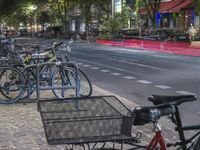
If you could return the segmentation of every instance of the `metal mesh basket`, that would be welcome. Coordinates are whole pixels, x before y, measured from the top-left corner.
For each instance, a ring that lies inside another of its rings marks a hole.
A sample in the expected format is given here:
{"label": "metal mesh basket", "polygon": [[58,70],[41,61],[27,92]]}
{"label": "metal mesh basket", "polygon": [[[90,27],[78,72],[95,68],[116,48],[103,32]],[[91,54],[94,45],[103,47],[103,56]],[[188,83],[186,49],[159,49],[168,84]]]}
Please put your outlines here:
{"label": "metal mesh basket", "polygon": [[73,101],[61,100],[54,100],[40,101],[39,104],[40,112],[42,119],[46,135],[47,140],[50,145],[61,144],[78,144],[85,143],[102,142],[115,141],[134,140],[134,137],[131,136],[132,122],[133,124],[134,117],[128,117],[127,114],[128,110],[116,97],[112,96],[103,96],[99,97],[79,98],[73,100],[78,102],[78,110]]}

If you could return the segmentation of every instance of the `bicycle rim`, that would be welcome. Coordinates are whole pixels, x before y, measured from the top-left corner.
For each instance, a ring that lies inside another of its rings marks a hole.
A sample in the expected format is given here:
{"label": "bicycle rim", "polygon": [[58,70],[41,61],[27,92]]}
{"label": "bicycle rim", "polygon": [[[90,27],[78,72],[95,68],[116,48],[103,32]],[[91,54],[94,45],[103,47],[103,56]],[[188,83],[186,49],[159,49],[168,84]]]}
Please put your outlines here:
{"label": "bicycle rim", "polygon": [[23,76],[21,72],[18,70],[14,68],[10,67],[3,67],[1,68],[0,69],[0,93],[3,95],[0,95],[0,103],[8,104],[13,103],[20,99],[23,95],[24,93],[25,81]]}
{"label": "bicycle rim", "polygon": [[78,77],[80,81],[80,86],[79,95],[82,97],[87,97],[92,95],[93,89],[92,84],[90,80],[86,74],[82,69],[78,68]]}
{"label": "bicycle rim", "polygon": [[191,143],[193,144],[187,149],[190,150],[200,150],[200,135],[194,142],[195,143]]}

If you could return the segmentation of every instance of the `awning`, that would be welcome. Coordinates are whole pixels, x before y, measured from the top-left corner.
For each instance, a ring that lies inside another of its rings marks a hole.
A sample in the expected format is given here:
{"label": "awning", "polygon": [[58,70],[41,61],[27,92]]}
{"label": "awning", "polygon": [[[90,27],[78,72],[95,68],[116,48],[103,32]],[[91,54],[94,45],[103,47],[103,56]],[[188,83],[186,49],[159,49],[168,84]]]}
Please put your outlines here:
{"label": "awning", "polygon": [[[173,0],[171,1],[167,4],[162,7],[161,6],[159,11],[160,13],[171,12],[168,10],[170,10],[175,7],[179,5],[184,1],[182,0]],[[184,0],[187,1],[189,0]],[[161,2],[161,4],[162,4],[162,3]]]}
{"label": "awning", "polygon": [[192,4],[192,0],[184,0],[182,3],[171,9],[169,10],[172,12],[178,12],[183,8],[187,7],[188,5]]}
{"label": "awning", "polygon": [[[161,13],[172,12],[176,12],[181,11],[179,10],[187,6],[192,3],[192,0],[172,0],[167,2],[162,2],[160,3],[160,7],[159,12]],[[147,14],[147,11],[145,7],[141,8],[139,10],[140,15],[141,14]]]}
{"label": "awning", "polygon": [[[160,5],[159,13],[161,9],[164,9],[162,8],[171,3],[171,1],[170,1],[166,2],[161,2]],[[139,10],[140,15],[141,14],[147,14],[147,11],[145,7],[141,8]]]}

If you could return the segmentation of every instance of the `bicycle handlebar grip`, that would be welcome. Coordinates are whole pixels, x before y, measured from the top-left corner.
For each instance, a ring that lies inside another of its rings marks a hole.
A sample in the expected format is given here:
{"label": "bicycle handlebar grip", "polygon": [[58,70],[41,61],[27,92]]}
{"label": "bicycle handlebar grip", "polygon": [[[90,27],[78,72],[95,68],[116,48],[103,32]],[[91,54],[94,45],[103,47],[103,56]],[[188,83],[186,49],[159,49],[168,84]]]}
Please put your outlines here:
{"label": "bicycle handlebar grip", "polygon": [[43,51],[51,51],[52,49],[53,48],[48,48]]}

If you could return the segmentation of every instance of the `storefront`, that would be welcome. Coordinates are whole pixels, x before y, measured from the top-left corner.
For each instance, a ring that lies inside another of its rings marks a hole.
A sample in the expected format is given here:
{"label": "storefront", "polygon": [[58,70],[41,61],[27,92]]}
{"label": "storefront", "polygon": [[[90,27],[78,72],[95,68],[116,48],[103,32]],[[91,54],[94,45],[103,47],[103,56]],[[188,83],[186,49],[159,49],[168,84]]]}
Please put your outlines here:
{"label": "storefront", "polygon": [[[167,1],[161,2],[159,11],[156,16],[156,27],[159,28],[181,28],[187,30],[191,24],[194,25],[198,26],[197,20],[199,23],[200,21],[200,20],[196,19],[196,16],[194,11],[193,2],[192,0],[170,0],[172,1]],[[142,15],[146,15],[147,13],[144,7],[138,12]],[[148,22],[148,26],[151,26],[151,22],[149,20]]]}

